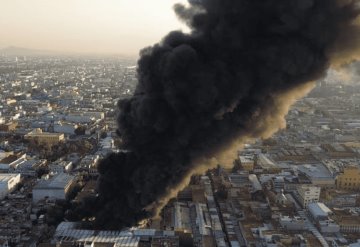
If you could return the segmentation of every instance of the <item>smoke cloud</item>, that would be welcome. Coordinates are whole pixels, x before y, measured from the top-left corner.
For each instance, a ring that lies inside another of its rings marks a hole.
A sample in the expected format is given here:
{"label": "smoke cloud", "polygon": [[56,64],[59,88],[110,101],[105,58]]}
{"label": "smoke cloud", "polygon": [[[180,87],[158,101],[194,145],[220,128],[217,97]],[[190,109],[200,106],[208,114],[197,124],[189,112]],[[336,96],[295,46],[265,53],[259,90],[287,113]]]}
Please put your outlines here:
{"label": "smoke cloud", "polygon": [[154,217],[171,196],[175,195],[183,186],[194,172],[201,171],[230,158],[228,154],[237,149],[245,142],[255,138],[266,138],[285,126],[284,118],[291,104],[310,90],[314,81],[324,76],[330,66],[338,66],[349,59],[357,59],[359,33],[357,0],[201,0],[189,2],[189,6],[175,5],[175,11],[191,30],[189,34],[178,31],[171,32],[159,43],[142,50],[138,65],[138,83],[134,97],[119,102],[118,131],[128,152],[112,154],[99,164],[98,202],[95,222],[99,226],[114,229],[132,225],[145,218]]}

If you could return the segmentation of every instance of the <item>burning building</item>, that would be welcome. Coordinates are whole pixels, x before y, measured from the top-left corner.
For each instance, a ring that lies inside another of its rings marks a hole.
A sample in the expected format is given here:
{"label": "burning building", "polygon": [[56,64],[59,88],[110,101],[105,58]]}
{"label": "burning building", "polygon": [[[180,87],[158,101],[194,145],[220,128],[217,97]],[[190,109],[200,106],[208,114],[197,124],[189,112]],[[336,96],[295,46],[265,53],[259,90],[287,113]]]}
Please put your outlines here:
{"label": "burning building", "polygon": [[190,175],[220,163],[233,154],[235,159],[237,149],[246,141],[256,138],[266,138],[285,126],[284,117],[293,102],[307,93],[313,86],[313,82],[323,77],[330,66],[335,68],[357,56],[359,33],[357,0],[210,0],[190,1],[188,5],[175,5],[175,12],[191,29],[190,33],[175,31],[168,34],[161,42],[141,51],[138,63],[138,84],[133,97],[119,101],[118,132],[121,136],[124,144],[122,148],[130,151],[110,155],[100,163],[96,217],[98,226],[110,228],[119,228],[156,215],[159,208],[187,182]]}

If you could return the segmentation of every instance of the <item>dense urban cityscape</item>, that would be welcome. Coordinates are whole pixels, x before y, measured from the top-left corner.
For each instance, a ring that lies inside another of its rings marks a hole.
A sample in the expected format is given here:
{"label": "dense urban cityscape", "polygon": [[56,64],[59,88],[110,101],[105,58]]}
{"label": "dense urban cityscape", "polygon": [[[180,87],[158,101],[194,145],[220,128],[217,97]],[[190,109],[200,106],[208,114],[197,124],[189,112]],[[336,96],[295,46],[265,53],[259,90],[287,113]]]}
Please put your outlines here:
{"label": "dense urban cityscape", "polygon": [[116,107],[118,100],[132,96],[137,82],[135,60],[112,57],[34,57],[1,55],[0,61],[0,159],[0,246],[110,246],[119,247],[142,246],[194,246],[215,247],[262,246],[266,247],[285,246],[346,246],[355,247],[360,245],[360,84],[346,83],[339,77],[332,75],[317,83],[317,87],[305,98],[296,102],[287,116],[287,127],[269,139],[256,141],[239,148],[238,157],[233,157],[233,168],[218,167],[193,177],[188,187],[182,191],[163,208],[160,218],[151,220],[145,224],[117,231],[94,229],[87,225],[92,219],[79,219],[79,215],[87,215],[76,210],[90,208],[89,195],[96,196],[97,164],[111,152],[125,152],[120,149],[121,139],[117,134]]}

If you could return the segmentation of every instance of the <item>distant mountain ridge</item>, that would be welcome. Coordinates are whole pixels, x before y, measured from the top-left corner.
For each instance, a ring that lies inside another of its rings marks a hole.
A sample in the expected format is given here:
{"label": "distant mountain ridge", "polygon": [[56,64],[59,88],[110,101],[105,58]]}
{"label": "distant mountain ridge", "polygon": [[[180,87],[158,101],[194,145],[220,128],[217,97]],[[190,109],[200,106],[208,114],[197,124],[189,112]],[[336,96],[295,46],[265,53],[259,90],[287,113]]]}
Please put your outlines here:
{"label": "distant mountain ridge", "polygon": [[121,57],[131,59],[136,59],[138,55],[128,55],[119,53],[119,54],[114,53],[114,54],[107,53],[101,54],[102,53],[80,52],[65,52],[50,50],[46,50],[34,49],[19,47],[13,46],[10,46],[0,49],[0,55],[13,56],[50,56],[83,56],[88,57],[86,56],[95,57]]}
{"label": "distant mountain ridge", "polygon": [[47,50],[32,49],[20,47],[13,46],[9,46],[2,49],[0,49],[0,54],[4,54],[10,56],[41,56],[52,55],[56,55],[61,54],[58,52]]}

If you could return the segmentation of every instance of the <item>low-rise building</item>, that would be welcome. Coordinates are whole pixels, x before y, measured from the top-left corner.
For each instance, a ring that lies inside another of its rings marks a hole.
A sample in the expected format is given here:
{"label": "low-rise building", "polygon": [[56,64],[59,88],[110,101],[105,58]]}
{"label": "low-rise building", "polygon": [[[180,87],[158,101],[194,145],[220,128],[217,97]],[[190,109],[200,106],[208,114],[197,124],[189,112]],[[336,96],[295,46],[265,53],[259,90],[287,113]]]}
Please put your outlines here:
{"label": "low-rise building", "polygon": [[335,179],[331,173],[324,164],[320,163],[316,163],[318,164],[306,164],[298,166],[298,171],[304,175],[310,180],[313,185],[319,186],[325,188],[331,188],[335,187]]}
{"label": "low-rise building", "polygon": [[54,235],[54,238],[58,246],[103,246],[126,247],[135,246],[133,247],[142,246],[151,246],[158,247],[162,246],[179,247],[179,238],[174,231],[164,231],[152,229],[138,229],[134,228],[126,231],[99,231],[79,229],[77,224],[72,222],[63,222],[58,225]]}
{"label": "low-rise building", "polygon": [[279,173],[281,170],[270,158],[261,153],[257,155],[256,164],[259,167],[264,171],[270,173]]}
{"label": "low-rise building", "polygon": [[70,135],[74,135],[75,134],[75,130],[79,127],[77,124],[66,123],[62,122],[59,122],[54,124],[54,132],[58,133],[62,133]]}
{"label": "low-rise building", "polygon": [[298,194],[298,199],[302,207],[305,208],[311,203],[314,203],[319,201],[320,196],[321,188],[319,187],[308,185],[301,185],[303,186],[299,186],[297,190]]}
{"label": "low-rise building", "polygon": [[311,216],[322,233],[338,233],[340,230],[340,226],[332,219],[328,216],[333,215],[332,209],[331,211],[324,203],[318,203],[311,203],[308,205],[308,209]]}
{"label": "low-rise building", "polygon": [[63,161],[59,160],[54,162],[49,165],[49,169],[51,173],[62,173],[71,171],[71,170],[73,167],[73,163],[70,161]]}
{"label": "low-rise building", "polygon": [[342,174],[338,175],[336,179],[336,186],[338,189],[351,190],[359,190],[360,188],[360,168],[355,166],[352,166],[345,168]]}
{"label": "low-rise building", "polygon": [[47,197],[47,198],[64,200],[67,196],[75,182],[75,178],[72,176],[64,173],[60,173],[47,180],[42,180],[34,187],[33,192],[33,203],[36,203],[41,200]]}
{"label": "low-rise building", "polygon": [[315,221],[319,221],[328,219],[329,215],[333,214],[332,213],[332,211],[323,203],[318,202],[316,203],[310,203],[308,206],[308,210],[311,216]]}
{"label": "low-rise building", "polygon": [[340,227],[340,231],[343,233],[360,233],[360,218],[359,213],[352,209],[334,209],[334,215],[333,217],[336,222]]}
{"label": "low-rise building", "polygon": [[56,145],[65,140],[65,137],[63,133],[52,133],[44,132],[40,129],[35,129],[24,136],[24,137],[26,140],[38,142],[40,144],[44,144],[50,147],[54,145]]}
{"label": "low-rise building", "polygon": [[211,224],[210,215],[207,207],[206,204],[205,204],[195,203],[197,204],[193,204],[190,208],[190,222],[192,229],[193,234],[194,242],[197,246],[208,246],[210,247],[215,246],[215,240],[213,236],[212,235],[210,228]]}
{"label": "low-rise building", "polygon": [[252,171],[254,168],[254,155],[239,155],[239,158],[240,164],[243,170],[250,171]]}
{"label": "low-rise building", "polygon": [[17,184],[20,183],[21,175],[19,174],[0,174],[0,199],[3,199],[7,194],[15,189]]}
{"label": "low-rise building", "polygon": [[273,188],[277,193],[282,191],[283,190],[285,186],[285,182],[284,177],[280,176],[278,176],[274,177],[271,181],[271,183]]}
{"label": "low-rise building", "polygon": [[300,217],[296,217],[282,216],[279,220],[280,225],[286,230],[289,231],[300,231],[306,229],[306,222],[304,218]]}
{"label": "low-rise building", "polygon": [[338,223],[340,226],[340,231],[346,233],[360,233],[360,217],[358,216],[354,217],[345,217],[339,220]]}

